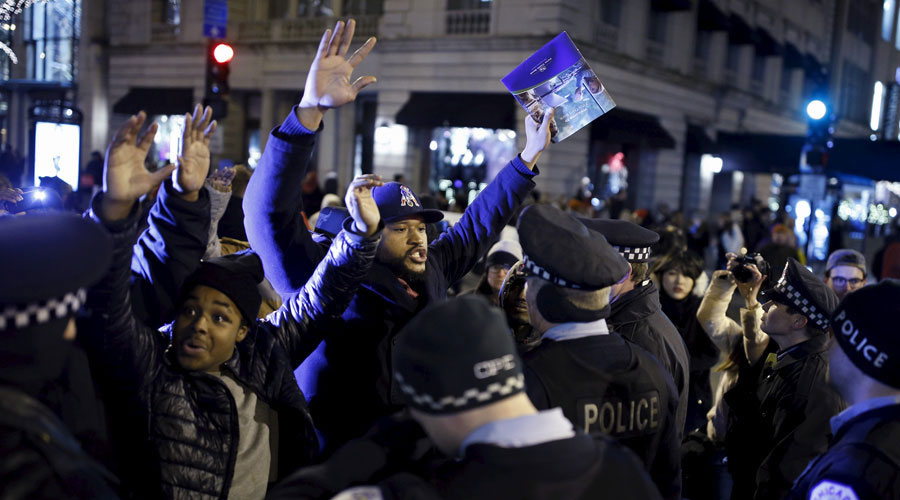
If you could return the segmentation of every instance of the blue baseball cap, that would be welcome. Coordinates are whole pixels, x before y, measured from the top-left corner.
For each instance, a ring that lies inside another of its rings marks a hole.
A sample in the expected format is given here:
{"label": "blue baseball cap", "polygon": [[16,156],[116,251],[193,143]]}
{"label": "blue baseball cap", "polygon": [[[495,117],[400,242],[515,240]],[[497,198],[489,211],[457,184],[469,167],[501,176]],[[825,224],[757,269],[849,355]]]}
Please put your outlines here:
{"label": "blue baseball cap", "polygon": [[444,216],[441,211],[432,209],[424,209],[416,195],[408,186],[395,182],[389,182],[373,189],[373,196],[378,207],[383,221],[388,223],[419,216],[423,218],[425,223],[434,223],[442,220]]}

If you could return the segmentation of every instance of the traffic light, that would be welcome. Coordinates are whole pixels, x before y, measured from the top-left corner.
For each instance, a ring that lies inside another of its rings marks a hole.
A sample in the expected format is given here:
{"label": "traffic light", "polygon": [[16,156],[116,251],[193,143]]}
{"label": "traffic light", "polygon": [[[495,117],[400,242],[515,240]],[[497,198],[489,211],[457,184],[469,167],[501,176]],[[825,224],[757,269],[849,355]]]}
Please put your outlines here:
{"label": "traffic light", "polygon": [[833,113],[824,100],[814,99],[807,104],[808,127],[807,138],[804,150],[806,154],[806,164],[811,167],[826,167],[829,153],[834,144],[833,140],[834,128],[833,129],[834,117]]}
{"label": "traffic light", "polygon": [[228,95],[229,89],[228,79],[230,71],[230,63],[234,56],[234,49],[230,44],[213,40],[208,45],[207,51],[206,78],[206,89],[204,99],[204,104],[210,106],[213,111],[213,118],[220,119],[227,115],[227,102],[223,98]]}

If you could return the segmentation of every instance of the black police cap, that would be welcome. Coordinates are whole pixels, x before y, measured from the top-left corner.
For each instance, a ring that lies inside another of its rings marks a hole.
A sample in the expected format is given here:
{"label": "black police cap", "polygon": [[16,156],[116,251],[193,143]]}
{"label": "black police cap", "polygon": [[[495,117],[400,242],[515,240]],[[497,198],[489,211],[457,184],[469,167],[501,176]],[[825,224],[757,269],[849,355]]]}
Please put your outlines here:
{"label": "black police cap", "polygon": [[804,315],[819,329],[826,330],[830,325],[831,318],[839,303],[837,295],[817,277],[795,259],[789,258],[780,278],[772,288],[763,292],[761,296],[763,302],[771,300],[787,305]]}
{"label": "black police cap", "polygon": [[526,208],[520,216],[517,225],[519,239],[523,249],[525,269],[527,273],[566,288],[589,290],[599,290],[619,282],[629,272],[628,264],[601,234],[591,231],[575,218],[550,205],[533,205]]}
{"label": "black police cap", "polygon": [[94,284],[109,270],[112,247],[109,236],[103,228],[74,214],[40,214],[26,216],[0,218],[0,274],[5,282],[0,291],[0,330],[11,328],[20,329],[58,319],[74,314],[84,301],[84,289]]}
{"label": "black police cap", "polygon": [[659,241],[659,234],[629,221],[613,219],[600,219],[578,218],[587,228],[603,235],[608,243],[614,247],[628,262],[637,263],[648,262],[651,252],[651,246]]}

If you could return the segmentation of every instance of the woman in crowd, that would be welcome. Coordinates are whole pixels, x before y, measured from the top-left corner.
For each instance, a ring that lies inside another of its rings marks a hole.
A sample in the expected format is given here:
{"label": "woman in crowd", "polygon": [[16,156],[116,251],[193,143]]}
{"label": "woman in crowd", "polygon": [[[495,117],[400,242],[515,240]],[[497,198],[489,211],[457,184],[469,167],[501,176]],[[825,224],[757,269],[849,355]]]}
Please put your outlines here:
{"label": "woman in crowd", "polygon": [[518,242],[513,240],[502,240],[492,246],[487,255],[484,274],[476,287],[470,293],[486,296],[492,305],[498,306],[500,290],[511,267],[522,258],[522,250]]}
{"label": "woman in crowd", "polygon": [[689,251],[677,249],[665,255],[655,263],[652,273],[662,292],[659,297],[663,311],[678,329],[690,354],[690,376],[689,399],[685,430],[689,432],[706,425],[706,415],[712,405],[712,390],[710,380],[710,370],[717,363],[719,350],[705,333],[697,319],[697,312],[702,298],[692,293],[703,270],[703,262],[697,255]]}

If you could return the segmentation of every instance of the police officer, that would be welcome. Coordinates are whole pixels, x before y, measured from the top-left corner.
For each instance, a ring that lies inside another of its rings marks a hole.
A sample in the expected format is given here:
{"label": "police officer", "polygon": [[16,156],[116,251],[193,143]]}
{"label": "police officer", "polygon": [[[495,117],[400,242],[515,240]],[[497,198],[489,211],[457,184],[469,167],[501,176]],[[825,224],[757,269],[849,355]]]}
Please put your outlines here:
{"label": "police officer", "polygon": [[414,453],[408,444],[417,431],[401,420],[381,426],[366,437],[348,443],[323,464],[301,470],[269,491],[267,499],[328,498],[345,485],[360,484],[386,477],[375,485],[350,488],[334,498],[351,498],[536,499],[552,498],[581,499],[605,498],[630,499],[659,498],[659,494],[635,454],[605,436],[589,436],[573,426],[558,408],[538,411],[526,395],[522,363],[501,311],[479,296],[467,295],[430,306],[410,321],[400,333],[394,366],[395,376],[412,415],[436,447],[447,456],[425,473],[411,474],[412,467],[401,462]]}
{"label": "police officer", "polygon": [[641,348],[626,341],[607,326],[610,287],[628,276],[629,264],[598,234],[588,229],[576,219],[551,206],[537,205],[526,208],[517,222],[527,278],[526,299],[531,323],[542,335],[542,343],[524,356],[528,394],[538,408],[560,407],[577,428],[595,435],[610,435],[636,452],[641,458],[664,498],[680,498],[680,452],[675,420],[678,397],[671,378],[654,357]]}
{"label": "police officer", "polygon": [[102,229],[75,215],[45,214],[0,219],[0,275],[5,280],[0,292],[0,436],[0,497],[16,498],[117,498],[111,485],[116,482],[112,475],[88,456],[61,418],[74,394],[59,386],[68,375],[73,357],[73,343],[76,333],[75,314],[86,300],[86,288],[101,278],[110,263],[111,245],[108,237]]}
{"label": "police officer", "polygon": [[810,463],[806,470],[796,481],[790,495],[791,499],[875,499],[900,498],[900,345],[896,340],[896,329],[885,323],[885,313],[900,304],[900,280],[886,280],[876,285],[865,287],[848,295],[841,303],[832,321],[836,341],[829,350],[829,381],[851,406],[831,419],[832,440],[827,452]]}
{"label": "police officer", "polygon": [[590,219],[582,218],[581,222],[590,229],[602,235],[610,245],[624,257],[629,266],[627,279],[612,286],[610,295],[611,313],[608,319],[610,327],[628,341],[641,347],[656,357],[673,378],[679,400],[676,418],[679,441],[684,430],[688,404],[690,360],[688,352],[683,340],[677,329],[662,311],[659,300],[659,290],[649,278],[649,263],[652,245],[659,241],[659,234],[628,221],[609,219]]}
{"label": "police officer", "polygon": [[764,293],[761,329],[779,349],[767,357],[754,395],[735,388],[724,395],[733,419],[726,436],[726,447],[730,458],[729,464],[735,483],[732,498],[777,499],[786,495],[795,479],[815,456],[825,451],[829,432],[828,420],[844,408],[843,400],[827,383],[828,359],[826,353],[830,340],[830,318],[838,302],[835,293],[795,259],[789,258],[780,278],[773,288]]}

